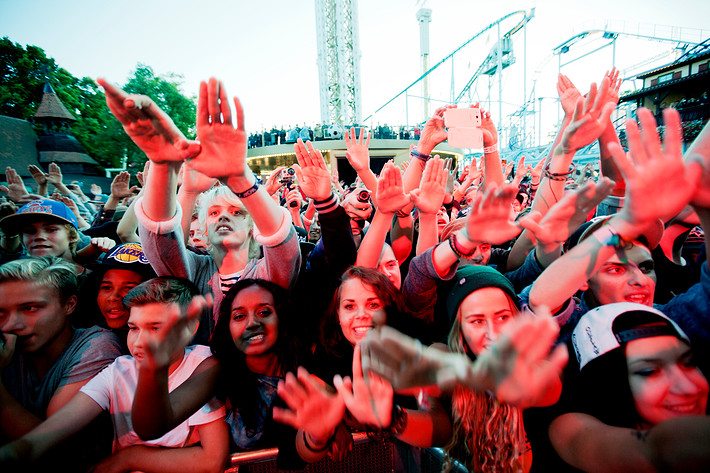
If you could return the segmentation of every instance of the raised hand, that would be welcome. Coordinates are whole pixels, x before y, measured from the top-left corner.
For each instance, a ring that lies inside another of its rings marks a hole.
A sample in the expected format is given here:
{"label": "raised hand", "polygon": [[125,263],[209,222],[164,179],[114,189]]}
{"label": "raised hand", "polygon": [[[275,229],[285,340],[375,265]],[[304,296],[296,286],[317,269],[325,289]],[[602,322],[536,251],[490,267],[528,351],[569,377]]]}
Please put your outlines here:
{"label": "raised hand", "polygon": [[618,143],[609,143],[609,150],[626,183],[626,200],[619,214],[626,220],[641,225],[646,225],[658,218],[665,221],[677,215],[690,201],[697,191],[702,170],[700,163],[696,161],[683,162],[682,143],[682,134],[680,116],[676,110],[668,108],[663,111],[665,129],[663,145],[661,145],[653,114],[647,108],[638,108],[637,113],[640,126],[633,120],[627,120],[626,126],[629,151],[633,164]]}
{"label": "raised hand", "polygon": [[55,191],[50,197],[51,200],[53,200],[64,203],[75,215],[79,221],[83,220],[80,214],[79,209],[75,201],[70,198],[59,193]]}
{"label": "raised hand", "polygon": [[200,295],[193,298],[186,310],[182,310],[176,303],[170,306],[166,321],[157,332],[153,334],[145,341],[143,362],[153,370],[165,369],[169,367],[172,355],[178,347],[186,346],[193,337],[193,331],[189,325],[198,321],[203,311],[211,310],[213,299],[211,293],[204,296]]}
{"label": "raised hand", "polygon": [[112,113],[119,121],[128,135],[133,141],[147,156],[151,161],[160,162],[181,161],[198,153],[200,149],[200,144],[193,142],[189,142],[167,114],[160,109],[149,97],[141,95],[129,95],[116,86],[101,78],[96,81],[105,91],[107,104]]}
{"label": "raised hand", "polygon": [[273,170],[265,182],[264,187],[268,194],[271,195],[275,194],[283,185],[280,181],[283,172],[286,168],[283,166],[279,166]]}
{"label": "raised hand", "polygon": [[47,175],[38,167],[34,165],[28,165],[28,170],[33,178],[37,183],[39,187],[45,186],[46,188],[47,182]]}
{"label": "raised hand", "polygon": [[507,163],[504,169],[503,170],[503,175],[504,179],[507,179],[511,174],[514,167],[514,163],[512,161],[508,163]]}
{"label": "raised hand", "polygon": [[30,195],[27,190],[22,179],[14,168],[8,166],[5,173],[8,186],[0,186],[0,191],[5,192],[12,201],[19,203],[29,199]]}
{"label": "raised hand", "polygon": [[[357,136],[357,132],[355,127],[351,127],[348,132],[344,134],[347,151],[346,152],[346,157],[355,170],[359,173],[361,170],[369,169],[370,163],[369,151],[368,151],[371,133],[366,133],[365,128],[361,128],[359,139]],[[366,141],[364,138],[365,134],[367,136]]]}
{"label": "raised hand", "polygon": [[354,191],[350,192],[343,198],[342,205],[347,215],[352,219],[367,219],[372,212],[373,208],[371,202],[360,202],[357,198],[358,189]]}
{"label": "raised hand", "polygon": [[[188,164],[194,169],[209,177],[217,178],[221,180],[231,176],[244,177],[251,173],[246,161],[247,139],[244,121],[244,114],[240,101],[234,96],[236,129],[233,125],[231,110],[226,91],[222,83],[213,77],[207,82],[201,82],[200,87],[197,115],[197,134],[201,147],[200,153],[188,159]],[[183,142],[180,146],[187,148],[189,143]]]}
{"label": "raised hand", "polygon": [[410,196],[404,193],[402,183],[402,175],[400,169],[394,165],[393,161],[389,160],[383,167],[377,182],[377,211],[385,213],[394,213],[407,205],[411,202]]}
{"label": "raised hand", "polygon": [[286,193],[284,197],[289,208],[294,208],[300,210],[302,205],[303,201],[301,193],[298,188],[294,186],[291,190]]}
{"label": "raised hand", "polygon": [[498,188],[493,183],[482,193],[477,193],[471,204],[469,213],[466,217],[466,224],[461,230],[466,238],[471,242],[499,244],[509,241],[518,235],[522,230],[519,224],[515,222],[511,203],[518,190],[510,184],[504,184]]}
{"label": "raised hand", "polygon": [[419,187],[410,191],[410,196],[412,201],[421,213],[430,214],[436,214],[442,206],[446,191],[446,182],[448,174],[445,169],[443,160],[437,155],[428,160],[423,171]]}
{"label": "raised hand", "polygon": [[481,114],[481,130],[483,133],[484,142],[484,146],[487,147],[497,144],[498,138],[497,130],[489,112],[481,108],[480,110]]}
{"label": "raised hand", "polygon": [[[579,98],[575,107],[572,119],[569,125],[565,130],[560,143],[564,154],[573,153],[597,139],[605,129],[610,115],[616,106],[614,103],[605,102],[597,92],[596,84],[593,82],[586,99]],[[602,86],[603,90],[607,89],[609,84],[608,78],[604,78]]]}
{"label": "raised hand", "polygon": [[91,184],[90,188],[90,192],[94,195],[101,195],[103,192],[102,188],[97,184]]}
{"label": "raised hand", "polygon": [[446,391],[450,390],[455,384],[458,373],[465,373],[469,361],[465,355],[451,353],[432,347],[424,347],[419,340],[408,336],[389,326],[381,326],[368,332],[367,338],[361,343],[363,372],[367,375],[377,374],[389,382],[395,391],[399,393],[408,391],[414,388],[423,388],[437,386]]}
{"label": "raised hand", "polygon": [[521,156],[517,164],[516,168],[515,179],[518,185],[527,174],[533,170],[531,165],[526,166],[525,161],[525,156]]}
{"label": "raised hand", "polygon": [[333,382],[340,396],[343,400],[350,414],[360,423],[382,429],[390,426],[394,391],[391,384],[376,374],[370,373],[366,380],[363,374],[360,347],[356,345],[353,356],[353,378],[347,377],[343,378],[339,375],[335,375]]}
{"label": "raised hand", "polygon": [[284,380],[279,381],[277,390],[278,394],[288,405],[288,409],[276,407],[273,408],[273,418],[277,421],[305,431],[312,439],[325,443],[334,433],[337,426],[343,418],[345,410],[345,404],[339,395],[328,390],[323,381],[312,375],[304,367],[299,367],[296,376],[292,373],[287,373]]}
{"label": "raised hand", "polygon": [[464,180],[462,181],[462,185],[469,187],[479,179],[480,179],[483,173],[484,161],[482,158],[480,169],[476,159],[472,159],[469,165],[466,169],[465,176]]}
{"label": "raised hand", "polygon": [[555,341],[559,333],[559,326],[552,318],[547,307],[541,306],[534,317],[526,313],[519,313],[513,321],[506,325],[499,339],[479,355],[474,363],[473,376],[469,377],[472,384],[487,386],[499,400],[523,408],[539,405],[541,400],[548,398],[550,394],[558,394],[561,387],[560,375],[568,360],[568,353],[565,344],[554,347]]}
{"label": "raised hand", "polygon": [[563,74],[558,75],[557,89],[560,100],[560,103],[564,111],[566,116],[571,117],[574,113],[578,101],[582,96],[578,89],[574,85],[568,77]]}
{"label": "raised hand", "polygon": [[614,182],[605,177],[596,182],[591,180],[572,192],[566,192],[562,198],[548,210],[541,220],[539,212],[532,212],[518,221],[520,225],[530,231],[536,240],[548,244],[565,242],[574,231],[585,222],[588,215],[612,190]]}
{"label": "raised hand", "polygon": [[315,149],[310,141],[304,143],[299,137],[294,147],[295,152],[298,163],[293,165],[299,185],[306,196],[315,200],[326,200],[332,193],[331,176],[328,170],[324,159],[320,151]]}
{"label": "raised hand", "polygon": [[608,81],[609,85],[608,87],[600,97],[601,100],[606,103],[612,103],[616,106],[619,100],[619,92],[621,84],[623,79],[619,77],[619,72],[615,67],[605,73],[605,77]]}
{"label": "raised hand", "polygon": [[63,182],[63,177],[60,166],[53,162],[49,164],[48,171],[46,178],[47,181],[55,186],[55,187],[61,185]]}
{"label": "raised hand", "polygon": [[436,109],[433,115],[426,123],[421,133],[419,143],[419,151],[424,154],[428,154],[439,144],[447,139],[447,134],[445,126],[444,114],[446,110],[457,107],[454,105],[448,105]]}
{"label": "raised hand", "polygon": [[115,176],[111,184],[111,196],[112,196],[119,200],[133,195],[133,191],[138,188],[135,186],[129,186],[130,180],[130,174],[126,171],[122,171]]}

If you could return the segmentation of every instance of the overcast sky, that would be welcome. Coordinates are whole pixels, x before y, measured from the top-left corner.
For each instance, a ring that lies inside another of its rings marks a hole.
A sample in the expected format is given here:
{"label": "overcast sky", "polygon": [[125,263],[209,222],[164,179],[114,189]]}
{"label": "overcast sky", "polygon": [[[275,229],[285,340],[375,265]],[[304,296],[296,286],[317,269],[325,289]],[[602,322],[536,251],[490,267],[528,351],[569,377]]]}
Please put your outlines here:
{"label": "overcast sky", "polygon": [[[252,132],[264,127],[320,123],[316,34],[314,1],[275,0],[253,1],[203,0],[199,2],[184,0],[159,1],[151,0],[0,0],[0,33],[16,43],[38,45],[74,76],[103,77],[122,84],[139,62],[149,65],[159,74],[174,73],[184,75],[184,93],[196,96],[200,81],[214,76],[224,80],[228,93],[238,95],[244,104],[247,127]],[[487,2],[454,0],[359,0],[359,21],[363,118],[370,115],[421,75],[417,11],[423,7],[432,9],[430,29],[430,67],[439,61],[489,24],[510,13],[535,7],[535,17],[528,23],[526,49],[522,31],[514,36],[515,64],[506,70],[503,79],[503,116],[507,116],[524,104],[523,90],[531,97],[533,80],[537,83],[534,97],[556,97],[555,85],[559,57],[551,57],[551,50],[579,31],[601,26],[607,19],[617,26],[622,20],[626,31],[648,31],[652,25],[669,25],[682,28],[686,34],[710,36],[710,11],[705,0],[600,0],[588,1],[556,0]],[[671,43],[623,38],[613,52],[610,46],[561,68],[584,93],[592,81],[599,81],[614,59],[622,69],[640,63],[645,57],[664,53],[675,46]],[[455,56],[453,69],[449,61],[431,78],[431,97],[435,100],[450,100],[452,86],[456,95],[474,72],[498,36],[494,28],[473,42],[464,54]],[[402,97],[376,115],[370,123],[409,124],[424,119],[421,100]],[[471,98],[485,102],[490,96],[492,113],[498,114],[498,85],[483,78]],[[555,125],[557,109],[552,99],[543,99],[543,123]],[[586,48],[592,49],[605,44],[600,38]],[[655,28],[656,34],[665,34],[668,28]],[[667,62],[673,57],[665,56],[655,64]],[[421,95],[421,88],[411,90],[412,95]]]}

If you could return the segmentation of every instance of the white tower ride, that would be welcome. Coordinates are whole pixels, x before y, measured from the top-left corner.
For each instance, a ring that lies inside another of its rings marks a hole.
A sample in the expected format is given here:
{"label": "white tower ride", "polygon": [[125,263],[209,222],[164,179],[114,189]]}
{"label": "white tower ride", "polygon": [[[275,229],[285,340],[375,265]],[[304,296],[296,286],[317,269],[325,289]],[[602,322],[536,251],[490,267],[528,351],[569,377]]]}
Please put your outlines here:
{"label": "white tower ride", "polygon": [[333,125],[361,124],[361,103],[360,58],[357,5],[357,0],[315,0],[320,95],[321,123]]}
{"label": "white tower ride", "polygon": [[[420,31],[420,59],[421,57],[422,74],[426,74],[429,70],[428,60],[429,56],[429,24],[431,20],[432,9],[421,8],[416,14],[416,18],[419,23]],[[422,97],[424,97],[424,116],[426,120],[429,116],[429,77],[427,74],[422,82]]]}

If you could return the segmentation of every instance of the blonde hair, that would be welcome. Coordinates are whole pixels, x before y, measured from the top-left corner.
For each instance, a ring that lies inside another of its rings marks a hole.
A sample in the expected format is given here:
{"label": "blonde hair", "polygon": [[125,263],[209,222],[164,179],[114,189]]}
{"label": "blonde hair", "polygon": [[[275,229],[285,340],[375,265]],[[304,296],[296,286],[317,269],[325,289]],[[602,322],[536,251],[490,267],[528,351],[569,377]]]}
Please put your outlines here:
{"label": "blonde hair", "polygon": [[[471,472],[483,473],[524,471],[525,434],[521,409],[500,402],[492,395],[487,392],[476,391],[457,385],[452,394],[453,435],[450,441],[444,448],[444,472],[451,471],[456,461],[462,464]],[[472,353],[464,340],[461,325],[461,318],[458,314],[448,337],[448,347],[453,352],[464,353],[472,357]]]}
{"label": "blonde hair", "polygon": [[63,302],[69,297],[78,294],[78,282],[73,265],[62,258],[54,256],[44,256],[42,257],[27,257],[5,263],[0,266],[0,283],[19,281],[31,282],[54,288]]}
{"label": "blonde hair", "polygon": [[65,226],[67,230],[68,237],[69,243],[69,249],[72,257],[76,256],[77,247],[80,240],[79,233],[77,229],[71,224],[67,224],[63,226]]}
{"label": "blonde hair", "polygon": [[[206,220],[209,207],[213,205],[222,205],[244,207],[243,202],[226,186],[216,186],[205,192],[200,195],[197,213],[199,224],[204,230],[206,227]],[[249,239],[249,249],[248,253],[250,258],[261,258],[261,245],[253,238],[253,221],[249,213],[245,212],[248,223],[250,232],[248,237]],[[209,241],[209,235],[207,235],[208,244],[212,245]]]}

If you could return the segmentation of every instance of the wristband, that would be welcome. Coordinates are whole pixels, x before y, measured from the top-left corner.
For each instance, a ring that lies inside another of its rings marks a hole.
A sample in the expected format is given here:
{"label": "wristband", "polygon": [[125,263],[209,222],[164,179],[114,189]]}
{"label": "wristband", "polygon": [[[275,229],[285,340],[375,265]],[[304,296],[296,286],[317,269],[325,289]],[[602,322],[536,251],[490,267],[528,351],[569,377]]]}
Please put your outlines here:
{"label": "wristband", "polygon": [[245,198],[250,196],[256,192],[258,188],[258,182],[255,181],[254,185],[250,188],[243,192],[238,193],[234,192],[235,196],[241,199]]}
{"label": "wristband", "polygon": [[484,150],[484,154],[489,154],[498,151],[498,143],[494,143],[493,145],[486,147],[484,147],[483,152]]}
{"label": "wristband", "polygon": [[425,162],[429,160],[431,157],[431,155],[426,155],[421,153],[414,148],[413,147],[411,151],[410,152],[411,155]]}
{"label": "wristband", "polygon": [[474,254],[476,249],[475,247],[467,252],[464,252],[459,246],[457,240],[456,233],[454,232],[449,236],[448,240],[452,250],[459,258],[470,259]]}
{"label": "wristband", "polygon": [[618,249],[625,247],[627,243],[610,225],[604,225],[604,226],[593,232],[591,236],[601,244],[604,246],[611,246]]}

